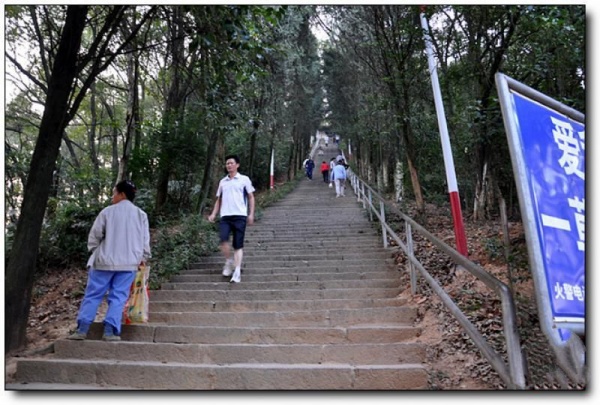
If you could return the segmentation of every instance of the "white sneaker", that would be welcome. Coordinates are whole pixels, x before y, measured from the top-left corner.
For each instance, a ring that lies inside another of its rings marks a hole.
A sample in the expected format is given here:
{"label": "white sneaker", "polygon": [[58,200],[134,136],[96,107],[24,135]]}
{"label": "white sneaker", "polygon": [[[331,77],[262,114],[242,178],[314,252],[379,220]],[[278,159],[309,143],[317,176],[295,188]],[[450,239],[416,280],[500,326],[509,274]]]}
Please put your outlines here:
{"label": "white sneaker", "polygon": [[241,280],[241,270],[240,268],[236,268],[230,281],[230,282],[239,283]]}
{"label": "white sneaker", "polygon": [[233,260],[229,259],[230,260],[227,260],[224,266],[222,271],[222,275],[227,277],[232,275],[233,269]]}

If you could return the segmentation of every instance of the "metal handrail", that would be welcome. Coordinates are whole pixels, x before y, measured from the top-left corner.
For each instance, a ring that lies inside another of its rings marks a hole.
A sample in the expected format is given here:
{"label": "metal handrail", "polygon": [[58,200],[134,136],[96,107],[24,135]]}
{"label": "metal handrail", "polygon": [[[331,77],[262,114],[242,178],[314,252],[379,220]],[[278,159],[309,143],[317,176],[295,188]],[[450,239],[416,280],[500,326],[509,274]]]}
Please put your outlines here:
{"label": "metal handrail", "polygon": [[[384,247],[388,247],[387,235],[397,242],[409,259],[409,266],[412,294],[416,294],[416,268],[456,319],[494,369],[506,384],[509,389],[525,389],[524,364],[517,327],[516,308],[510,288],[505,284],[465,257],[457,251],[433,235],[411,218],[398,210],[397,214],[405,221],[407,244],[403,242],[385,220],[385,199],[355,174],[352,170],[348,168],[348,176],[355,194],[365,209],[369,209],[369,216],[375,215],[381,223]],[[508,357],[508,365],[486,340],[440,285],[429,273],[414,255],[412,243],[412,229],[419,233],[451,257],[454,261],[480,280],[500,297],[502,305],[503,328],[505,337]],[[379,200],[379,212],[373,203],[373,196]]]}

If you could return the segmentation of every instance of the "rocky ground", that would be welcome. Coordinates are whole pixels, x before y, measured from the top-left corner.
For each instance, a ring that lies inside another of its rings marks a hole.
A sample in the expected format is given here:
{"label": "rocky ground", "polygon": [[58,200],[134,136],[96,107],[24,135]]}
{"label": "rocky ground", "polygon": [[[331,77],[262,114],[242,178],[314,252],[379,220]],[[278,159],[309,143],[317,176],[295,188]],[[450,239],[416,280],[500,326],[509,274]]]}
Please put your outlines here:
{"label": "rocky ground", "polygon": [[[407,287],[402,294],[419,306],[419,322],[424,331],[419,340],[428,344],[428,361],[431,365],[430,384],[432,390],[506,390],[506,385],[478,350],[424,280],[419,281],[417,295],[411,296],[406,257],[400,252],[396,259],[403,283]],[[41,354],[50,350],[53,341],[68,335],[75,326],[75,319],[86,282],[86,272],[82,269],[48,270],[36,279],[27,334],[28,344],[27,348],[6,358],[6,383],[14,380],[15,362],[19,357]],[[533,283],[528,269],[525,240],[521,223],[509,223],[511,245],[509,262],[518,314],[522,348],[528,363],[528,390],[581,390],[587,387],[567,382],[553,360],[553,355],[539,326]],[[456,268],[447,256],[425,241],[415,237],[415,255],[451,296],[497,351],[505,354],[499,300],[491,291],[467,272]],[[469,258],[503,282],[508,283],[508,271],[501,224],[497,221],[474,223],[467,218],[464,225],[468,241]],[[430,205],[427,209],[427,225],[420,221],[431,233],[452,246],[454,240],[453,223],[450,212]],[[101,320],[105,310],[102,306],[97,319]],[[403,229],[403,224],[398,224],[399,229]]]}

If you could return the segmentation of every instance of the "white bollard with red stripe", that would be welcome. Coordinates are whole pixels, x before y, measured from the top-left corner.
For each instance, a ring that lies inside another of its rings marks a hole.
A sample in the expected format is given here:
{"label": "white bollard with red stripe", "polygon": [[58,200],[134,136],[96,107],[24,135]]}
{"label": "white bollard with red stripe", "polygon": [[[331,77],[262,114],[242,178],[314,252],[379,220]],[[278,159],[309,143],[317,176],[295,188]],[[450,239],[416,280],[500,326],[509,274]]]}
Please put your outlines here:
{"label": "white bollard with red stripe", "polygon": [[465,256],[468,256],[468,252],[463,222],[459,195],[457,185],[453,160],[444,110],[439,83],[438,81],[436,65],[433,54],[427,21],[424,12],[424,5],[421,8],[421,24],[424,31],[425,40],[431,78],[441,139],[446,174],[452,213],[454,222],[454,229],[457,248],[458,252]]}

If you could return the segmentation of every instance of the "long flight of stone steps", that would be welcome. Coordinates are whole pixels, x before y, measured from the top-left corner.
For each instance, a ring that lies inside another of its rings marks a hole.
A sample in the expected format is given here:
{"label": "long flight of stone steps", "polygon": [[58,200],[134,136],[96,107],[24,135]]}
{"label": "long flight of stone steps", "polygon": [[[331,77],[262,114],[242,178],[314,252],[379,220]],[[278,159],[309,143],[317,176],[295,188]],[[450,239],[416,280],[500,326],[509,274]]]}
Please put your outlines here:
{"label": "long flight of stone steps", "polygon": [[417,310],[398,296],[402,289],[391,251],[383,248],[380,237],[350,189],[340,199],[323,181],[318,170],[321,158],[317,157],[315,175],[312,181],[304,179],[292,193],[266,209],[263,216],[247,229],[241,284],[232,283],[221,274],[223,259],[219,253],[206,257],[151,293],[149,324],[124,326],[121,342],[100,341],[101,324],[94,324],[87,341],[57,340],[51,357],[21,359],[18,363],[16,389],[53,389],[217,390],[427,390],[427,371],[424,346],[415,341],[421,330],[413,326]]}

